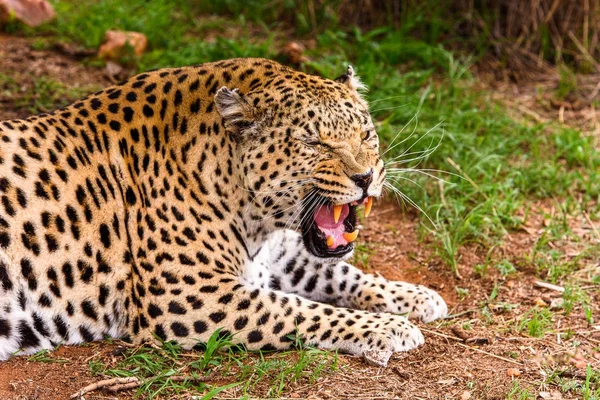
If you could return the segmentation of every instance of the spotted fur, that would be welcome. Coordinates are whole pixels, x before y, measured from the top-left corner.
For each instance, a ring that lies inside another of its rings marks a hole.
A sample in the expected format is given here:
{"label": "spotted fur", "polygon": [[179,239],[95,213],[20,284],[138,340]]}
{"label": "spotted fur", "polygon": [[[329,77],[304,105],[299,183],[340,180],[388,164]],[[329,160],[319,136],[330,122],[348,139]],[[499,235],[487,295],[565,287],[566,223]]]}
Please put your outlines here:
{"label": "spotted fur", "polygon": [[[289,334],[300,335],[309,343],[365,356],[371,361],[384,366],[391,352],[413,349],[424,341],[420,331],[398,312],[428,321],[446,315],[446,304],[436,293],[424,288],[363,273],[340,259],[317,258],[306,249],[299,233],[303,208],[312,192],[337,205],[380,195],[385,173],[378,151],[378,141],[366,104],[356,90],[359,86],[351,68],[336,81],[296,72],[269,60],[236,59],[190,67],[147,72],[94,94],[63,109],[47,114],[0,123],[0,359],[68,344],[118,337],[134,341],[175,340],[188,349],[205,340],[219,327],[250,349],[283,349],[291,346]],[[352,177],[370,173],[368,184],[360,186]]]}

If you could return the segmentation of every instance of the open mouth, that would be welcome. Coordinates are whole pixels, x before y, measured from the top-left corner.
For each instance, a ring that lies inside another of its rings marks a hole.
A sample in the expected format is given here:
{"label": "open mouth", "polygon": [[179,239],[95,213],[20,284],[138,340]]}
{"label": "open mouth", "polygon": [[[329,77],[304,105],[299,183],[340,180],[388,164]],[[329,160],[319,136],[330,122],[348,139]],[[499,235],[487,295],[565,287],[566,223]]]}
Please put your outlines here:
{"label": "open mouth", "polygon": [[302,233],[305,246],[313,255],[324,258],[341,257],[351,252],[354,246],[353,242],[358,238],[359,231],[356,227],[356,210],[359,205],[365,204],[364,216],[368,216],[370,212],[372,204],[372,197],[368,197],[358,202],[354,202],[346,204],[327,204],[319,206],[313,211],[311,216],[302,217]]}

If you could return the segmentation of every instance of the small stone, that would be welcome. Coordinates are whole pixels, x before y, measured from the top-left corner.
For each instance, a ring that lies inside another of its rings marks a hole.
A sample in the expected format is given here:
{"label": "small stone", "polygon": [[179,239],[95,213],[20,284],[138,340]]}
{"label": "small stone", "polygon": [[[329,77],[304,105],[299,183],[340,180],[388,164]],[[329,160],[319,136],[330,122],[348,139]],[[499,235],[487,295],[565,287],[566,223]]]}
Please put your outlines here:
{"label": "small stone", "polygon": [[123,67],[116,63],[112,61],[108,61],[107,60],[105,69],[108,76],[113,77],[117,77],[123,73],[124,69]]}
{"label": "small stone", "polygon": [[13,16],[20,21],[30,26],[38,26],[53,19],[55,15],[53,8],[47,0],[0,0],[0,23],[8,20]]}
{"label": "small stone", "polygon": [[460,399],[463,400],[470,400],[472,395],[471,394],[469,391],[464,391],[461,395]]}
{"label": "small stone", "polygon": [[506,375],[510,377],[516,377],[521,376],[522,372],[519,369],[515,368],[508,368],[506,371]]}
{"label": "small stone", "polygon": [[116,61],[127,55],[127,49],[129,45],[133,50],[134,55],[141,56],[147,48],[148,41],[146,36],[142,33],[129,31],[116,31],[110,30],[105,33],[105,42],[100,47],[98,51],[98,58]]}
{"label": "small stone", "polygon": [[564,302],[563,298],[556,298],[554,299],[553,299],[550,305],[550,308],[553,309],[561,309],[563,306]]}
{"label": "small stone", "polygon": [[557,391],[553,391],[549,392],[547,391],[543,391],[538,393],[538,398],[546,400],[562,400],[563,398],[561,393]]}

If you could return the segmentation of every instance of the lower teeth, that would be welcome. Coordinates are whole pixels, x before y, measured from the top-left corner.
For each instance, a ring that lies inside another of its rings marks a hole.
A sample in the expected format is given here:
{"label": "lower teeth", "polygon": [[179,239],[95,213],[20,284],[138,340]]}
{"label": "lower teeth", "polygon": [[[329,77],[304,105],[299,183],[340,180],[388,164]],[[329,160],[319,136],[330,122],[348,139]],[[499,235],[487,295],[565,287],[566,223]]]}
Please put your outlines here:
{"label": "lower teeth", "polygon": [[345,232],[344,231],[343,236],[347,242],[351,243],[356,240],[357,237],[359,233],[359,230],[357,229],[350,233],[349,232]]}
{"label": "lower teeth", "polygon": [[[345,232],[342,234],[344,238],[348,243],[352,243],[356,240],[359,233],[359,229],[357,229],[352,232]],[[326,241],[326,243],[328,248],[332,248],[335,242],[335,238],[332,236],[327,236]]]}
{"label": "lower teeth", "polygon": [[330,249],[333,246],[334,242],[335,241],[333,236],[328,236],[326,240],[327,245]]}

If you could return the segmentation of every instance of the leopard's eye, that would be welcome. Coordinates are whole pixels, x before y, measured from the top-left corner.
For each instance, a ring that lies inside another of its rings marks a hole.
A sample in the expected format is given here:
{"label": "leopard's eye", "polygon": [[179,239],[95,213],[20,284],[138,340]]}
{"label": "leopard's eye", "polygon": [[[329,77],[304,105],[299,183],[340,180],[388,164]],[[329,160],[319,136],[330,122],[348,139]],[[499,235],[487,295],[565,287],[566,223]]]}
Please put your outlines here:
{"label": "leopard's eye", "polygon": [[317,146],[321,144],[322,143],[318,140],[312,139],[308,139],[310,140],[305,141],[305,145],[306,144],[309,146]]}
{"label": "leopard's eye", "polygon": [[373,136],[373,130],[369,130],[365,132],[361,135],[362,137],[360,138],[364,141],[367,141],[371,139]]}

